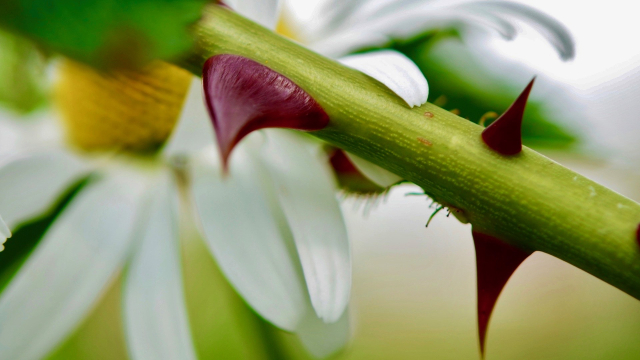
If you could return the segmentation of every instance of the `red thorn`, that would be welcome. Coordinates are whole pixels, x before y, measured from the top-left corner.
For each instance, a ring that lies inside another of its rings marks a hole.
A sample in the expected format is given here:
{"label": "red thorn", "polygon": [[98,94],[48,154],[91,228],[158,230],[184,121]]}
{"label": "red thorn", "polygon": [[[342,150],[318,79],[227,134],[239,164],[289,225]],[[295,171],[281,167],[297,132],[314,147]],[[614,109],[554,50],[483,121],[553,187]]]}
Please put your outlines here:
{"label": "red thorn", "polygon": [[360,172],[346,155],[344,151],[339,149],[334,150],[329,157],[330,163],[334,171],[338,174],[361,175]]}
{"label": "red thorn", "polygon": [[225,54],[212,57],[206,61],[203,71],[203,82],[205,99],[216,134],[218,144],[225,169],[231,150],[247,135],[256,130],[273,127],[311,131],[323,129],[329,123],[329,117],[319,104],[308,94],[288,78],[255,61],[241,56]]}
{"label": "red thorn", "polygon": [[482,132],[482,139],[490,148],[503,155],[514,155],[519,153],[522,149],[522,144],[521,127],[526,104],[527,100],[535,79],[535,76],[518,97],[505,112]]}
{"label": "red thorn", "polygon": [[490,317],[496,302],[502,290],[511,276],[522,262],[531,254],[506,243],[492,236],[474,231],[472,231],[476,253],[477,281],[477,295],[478,327],[481,353],[484,358],[485,341],[485,337],[488,324]]}
{"label": "red thorn", "polygon": [[636,230],[636,241],[639,246],[640,246],[640,224],[638,224],[638,226]]}
{"label": "red thorn", "polygon": [[228,6],[224,1],[220,0],[214,0],[214,3],[222,7],[226,8],[230,10],[232,10],[231,7]]}

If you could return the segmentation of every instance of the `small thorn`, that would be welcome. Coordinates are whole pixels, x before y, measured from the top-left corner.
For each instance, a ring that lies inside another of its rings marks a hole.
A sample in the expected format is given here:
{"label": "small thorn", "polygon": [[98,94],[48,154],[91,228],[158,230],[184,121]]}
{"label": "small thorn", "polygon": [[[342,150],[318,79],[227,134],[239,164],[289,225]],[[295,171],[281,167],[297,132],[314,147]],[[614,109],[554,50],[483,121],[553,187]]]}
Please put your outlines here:
{"label": "small thorn", "polygon": [[329,157],[330,164],[335,172],[341,174],[341,173],[352,174],[361,174],[358,170],[349,159],[342,149],[335,149]]}
{"label": "small thorn", "polygon": [[478,328],[481,354],[484,358],[486,331],[490,317],[496,302],[502,290],[511,276],[522,262],[531,254],[504,242],[492,236],[471,230],[476,252],[477,282],[477,294]]}
{"label": "small thorn", "polygon": [[321,130],[329,124],[329,117],[319,104],[307,93],[289,79],[273,70],[248,58],[235,55],[225,54],[208,58],[203,69],[203,86],[208,110],[214,127],[219,148],[225,170],[229,156],[235,146],[247,135],[256,130],[267,128],[288,128],[307,131]]}
{"label": "small thorn", "polygon": [[522,135],[521,127],[525,109],[526,103],[535,79],[535,76],[509,108],[496,120],[483,130],[482,135],[482,139],[490,148],[503,155],[515,155],[522,151]]}
{"label": "small thorn", "polygon": [[640,224],[639,224],[636,230],[636,241],[639,247],[640,245]]}
{"label": "small thorn", "polygon": [[347,154],[342,149],[332,149],[329,156],[329,163],[335,175],[338,185],[345,195],[350,195],[368,198],[375,200],[378,196],[386,193],[388,189],[373,182],[360,171],[353,163]]}

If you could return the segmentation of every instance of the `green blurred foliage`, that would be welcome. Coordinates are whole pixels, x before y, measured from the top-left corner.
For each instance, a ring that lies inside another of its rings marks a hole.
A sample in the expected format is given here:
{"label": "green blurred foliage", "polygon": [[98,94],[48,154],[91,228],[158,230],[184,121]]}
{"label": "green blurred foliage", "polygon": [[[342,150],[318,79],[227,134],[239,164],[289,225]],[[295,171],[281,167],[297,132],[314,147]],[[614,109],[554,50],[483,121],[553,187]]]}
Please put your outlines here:
{"label": "green blurred foliage", "polygon": [[168,59],[173,58],[186,51],[193,43],[187,28],[199,19],[206,0],[16,0],[3,0],[0,4],[0,26],[22,34],[53,50],[97,67],[126,67],[139,66],[153,59]]}
{"label": "green blurred foliage", "polygon": [[48,360],[89,359],[96,360],[128,359],[123,324],[121,303],[122,293],[122,284],[121,277],[118,277],[106,292],[102,299],[91,313],[66,341],[61,344],[47,356]]}
{"label": "green blurred foliage", "polygon": [[[496,118],[491,116],[491,112],[502,114],[512,103],[526,84],[514,84],[497,78],[478,64],[466,47],[457,30],[432,31],[404,40],[393,40],[381,47],[363,49],[359,53],[379,49],[394,49],[404,54],[415,62],[428,79],[430,88],[429,101],[448,110],[459,112],[460,116],[477,123],[485,116],[485,126]],[[522,131],[525,145],[541,148],[566,149],[576,145],[578,141],[577,135],[561,126],[561,121],[553,116],[544,103],[530,100],[527,105]],[[454,60],[449,52],[444,56],[440,52],[444,44],[449,46],[451,42],[459,43]]]}
{"label": "green blurred foliage", "polygon": [[192,335],[199,359],[246,359],[267,360],[272,358],[269,354],[269,348],[272,344],[267,343],[263,340],[264,324],[244,303],[239,296],[229,285],[217,267],[209,251],[196,233],[193,231],[183,238],[182,254],[184,274],[184,285]]}
{"label": "green blurred foliage", "polygon": [[46,77],[45,75],[47,56],[30,41],[5,31],[0,30],[0,104],[19,113],[28,113],[40,107],[46,103],[47,95]]}

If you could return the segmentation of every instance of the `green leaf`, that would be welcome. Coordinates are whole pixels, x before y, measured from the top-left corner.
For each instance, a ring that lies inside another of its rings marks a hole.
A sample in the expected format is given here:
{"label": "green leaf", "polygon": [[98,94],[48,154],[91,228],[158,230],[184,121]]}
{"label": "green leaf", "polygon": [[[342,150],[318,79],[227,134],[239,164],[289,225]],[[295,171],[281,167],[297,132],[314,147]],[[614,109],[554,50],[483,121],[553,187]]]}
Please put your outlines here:
{"label": "green leaf", "polygon": [[0,104],[19,113],[28,113],[38,108],[46,102],[46,77],[45,73],[46,57],[33,43],[19,36],[0,30]]}
{"label": "green leaf", "polygon": [[[516,84],[497,78],[486,69],[478,64],[466,47],[456,30],[429,31],[406,40],[394,40],[385,45],[376,49],[393,49],[403,53],[415,62],[428,79],[430,91],[429,101],[441,107],[458,112],[460,116],[477,123],[485,116],[487,126],[495,118],[487,115],[492,112],[501,115],[510,105],[522,89]],[[547,104],[529,99],[525,113],[522,131],[525,145],[541,148],[567,149],[577,144],[578,136],[562,126],[562,122],[549,111]],[[370,51],[375,49],[369,48],[358,52]],[[449,51],[441,51],[445,48]]]}
{"label": "green leaf", "polygon": [[0,3],[0,25],[29,37],[55,51],[97,67],[126,67],[139,66],[152,59],[171,59],[191,48],[192,40],[187,28],[199,19],[206,0],[5,0]]}

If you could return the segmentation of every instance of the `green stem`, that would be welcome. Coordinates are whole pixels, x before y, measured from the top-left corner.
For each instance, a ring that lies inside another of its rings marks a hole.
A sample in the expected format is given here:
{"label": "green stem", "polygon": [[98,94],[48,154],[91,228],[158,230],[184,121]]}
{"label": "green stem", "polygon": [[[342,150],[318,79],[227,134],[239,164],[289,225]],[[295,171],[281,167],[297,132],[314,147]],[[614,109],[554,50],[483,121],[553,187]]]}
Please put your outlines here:
{"label": "green stem", "polygon": [[[639,204],[566,168],[528,148],[515,156],[502,156],[490,150],[480,139],[483,128],[431,104],[411,109],[397,96],[381,84],[365,75],[310,51],[225,9],[215,6],[207,9],[205,19],[194,29],[198,44],[197,50],[182,65],[199,76],[205,59],[218,54],[236,54],[253,59],[288,77],[314,97],[330,116],[331,122],[327,128],[311,133],[319,138],[379,165],[422,187],[428,195],[443,205],[460,209],[476,230],[492,235],[525,249],[545,252],[572,264],[640,299],[640,249],[635,241],[635,231],[640,221],[640,208]],[[423,114],[428,111],[435,115],[429,118]]]}

